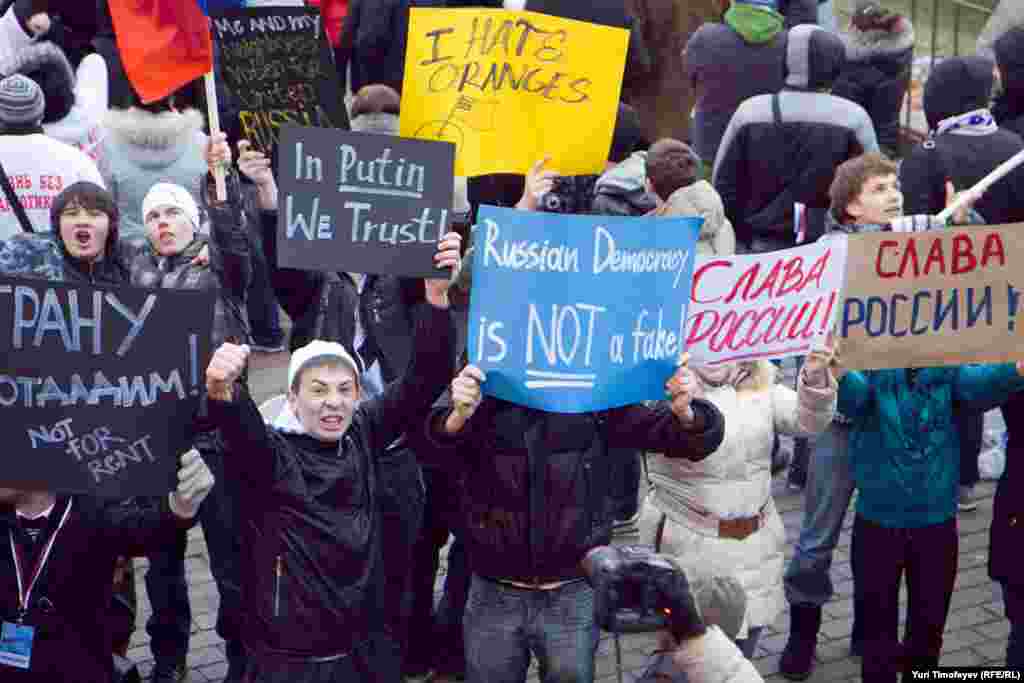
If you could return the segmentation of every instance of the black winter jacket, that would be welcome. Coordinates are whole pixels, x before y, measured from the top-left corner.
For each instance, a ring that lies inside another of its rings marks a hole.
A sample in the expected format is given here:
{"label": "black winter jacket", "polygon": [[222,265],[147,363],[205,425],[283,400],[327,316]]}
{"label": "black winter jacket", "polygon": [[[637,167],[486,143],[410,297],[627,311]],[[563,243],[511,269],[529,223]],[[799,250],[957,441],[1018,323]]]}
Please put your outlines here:
{"label": "black winter jacket", "polygon": [[[65,524],[56,539],[48,561],[33,591],[25,624],[36,627],[31,657],[31,668],[26,672],[0,664],[0,680],[32,683],[51,683],[55,681],[103,682],[112,679],[111,635],[104,626],[111,602],[115,561],[120,556],[142,556],[172,545],[181,529],[190,527],[192,522],[179,519],[171,513],[165,496],[157,509],[143,509],[133,506],[113,504],[88,496],[59,496],[50,516],[47,529],[51,531],[58,525],[70,500],[72,506]],[[22,541],[24,533],[18,525],[13,506],[2,506],[0,510],[0,609],[4,621],[14,621],[18,613],[18,587],[9,537],[13,533],[15,541]]]}
{"label": "black winter jacket", "polygon": [[422,424],[429,409],[453,374],[454,333],[449,312],[423,303],[417,310],[413,359],[401,380],[388,386],[383,395],[360,405],[340,444],[323,442],[307,436],[280,432],[265,426],[252,399],[244,394],[231,403],[210,401],[210,415],[220,429],[226,444],[224,463],[225,476],[239,481],[239,518],[243,521],[243,591],[247,597],[243,617],[243,642],[259,659],[327,657],[349,652],[379,630],[379,592],[381,539],[378,497],[377,458],[408,426]]}
{"label": "black winter jacket", "polygon": [[[967,190],[1004,161],[1024,148],[1024,138],[1008,130],[1000,129],[988,135],[958,135],[954,132],[944,134],[916,146],[901,164],[899,176],[905,199],[904,211],[907,215],[940,213],[946,204],[945,180],[951,180],[956,190]],[[1006,177],[990,187],[974,207],[990,225],[1024,222],[1024,204],[1019,198],[1024,195],[1024,165],[1014,170]]]}
{"label": "black winter jacket", "polygon": [[[179,255],[163,258],[147,246],[131,261],[131,283],[138,286],[169,289],[212,290],[217,292],[212,338],[212,348],[216,348],[232,337],[239,343],[248,343],[250,335],[245,303],[252,274],[252,267],[246,215],[240,193],[241,189],[236,176],[232,173],[228,178],[228,201],[222,204],[210,204],[204,195],[204,208],[210,220],[210,238],[199,234]],[[209,246],[210,262],[208,266],[195,265],[191,263],[204,246]]]}
{"label": "black winter jacket", "polygon": [[693,406],[704,426],[698,433],[684,428],[665,404],[654,409],[638,404],[595,414],[572,415],[541,412],[487,397],[462,431],[453,437],[442,434],[440,425],[449,410],[437,408],[427,421],[423,436],[427,443],[417,447],[417,453],[464,473],[460,506],[465,540],[474,573],[490,578],[542,583],[581,577],[579,562],[589,549],[609,542],[613,512],[608,495],[609,448],[652,450],[699,461],[717,449],[724,436],[724,418],[710,402],[695,400]]}
{"label": "black winter jacket", "polygon": [[[733,225],[738,243],[750,245],[755,237],[785,244],[796,244],[792,227],[794,203],[803,203],[820,217],[830,204],[828,192],[837,165],[859,154],[878,150],[877,139],[869,116],[859,104],[819,91],[832,83],[845,59],[845,50],[840,40],[823,30],[799,27],[788,34],[786,87],[779,93],[758,95],[745,100],[734,113],[722,138],[713,168],[712,183],[722,199],[727,217]],[[815,224],[813,232],[820,232],[824,227]]]}
{"label": "black winter jacket", "polygon": [[[355,324],[355,314],[357,307],[368,338],[364,353],[375,351],[385,383],[393,381],[407,367],[411,354],[412,309],[424,300],[423,280],[370,274],[360,296],[355,283],[347,273],[325,273],[277,267],[277,212],[263,212],[263,242],[271,283],[278,300],[294,323],[290,345],[293,351],[316,338],[335,340],[354,352]],[[373,356],[362,358],[368,366],[372,364]]]}
{"label": "black winter jacket", "polygon": [[849,100],[862,106],[870,116],[883,151],[892,158],[899,157],[900,127],[899,115],[910,78],[910,72],[913,60],[914,33],[910,21],[904,18],[897,22],[892,31],[875,30],[861,31],[853,27],[844,37],[847,61],[832,90],[832,94]]}

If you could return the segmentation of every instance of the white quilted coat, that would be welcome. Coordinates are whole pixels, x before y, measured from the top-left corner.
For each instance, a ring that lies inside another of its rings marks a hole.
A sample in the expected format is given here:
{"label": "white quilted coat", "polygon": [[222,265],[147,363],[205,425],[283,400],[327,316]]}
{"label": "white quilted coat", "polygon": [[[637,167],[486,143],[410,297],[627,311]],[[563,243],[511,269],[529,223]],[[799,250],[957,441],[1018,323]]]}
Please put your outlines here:
{"label": "white quilted coat", "polygon": [[[809,434],[823,432],[835,413],[836,383],[825,389],[814,389],[801,383],[799,393],[772,381],[773,367],[761,361],[752,376],[740,383],[740,390],[730,384],[705,388],[705,398],[714,403],[725,416],[725,438],[718,450],[700,462],[654,455],[650,460],[652,490],[646,501],[641,519],[641,542],[653,544],[656,526],[662,512],[668,514],[662,538],[661,552],[677,557],[687,570],[709,575],[733,575],[747,591],[746,623],[738,637],[745,637],[747,628],[771,624],[785,606],[782,581],[785,532],[780,516],[771,502],[771,458],[774,432],[789,434]],[[723,519],[752,517],[768,502],[765,525],[743,540],[716,537],[678,513],[679,503],[673,504],[673,494]]]}

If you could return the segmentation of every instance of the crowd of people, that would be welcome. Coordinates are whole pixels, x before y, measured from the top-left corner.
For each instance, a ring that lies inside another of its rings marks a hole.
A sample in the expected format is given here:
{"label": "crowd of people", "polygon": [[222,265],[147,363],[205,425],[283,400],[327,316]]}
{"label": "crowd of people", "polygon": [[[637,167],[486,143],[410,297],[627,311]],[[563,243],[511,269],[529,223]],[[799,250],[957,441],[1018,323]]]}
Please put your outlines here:
{"label": "crowd of people", "polygon": [[[135,626],[134,557],[145,556],[154,682],[185,681],[191,621],[185,561],[188,528],[201,523],[220,600],[215,630],[224,639],[230,683],[457,680],[522,683],[534,658],[544,683],[593,682],[602,608],[581,563],[587,553],[622,537],[669,555],[687,578],[688,628],[661,634],[665,649],[644,680],[681,675],[710,683],[759,681],[751,662],[764,629],[788,609],[791,627],[779,670],[792,681],[811,676],[824,605],[833,596],[830,567],[853,494],[854,654],[860,654],[864,682],[911,680],[909,670],[938,666],[957,568],[957,515],[974,508],[983,414],[999,406],[1008,424],[1007,458],[994,503],[988,573],[1002,588],[1010,631],[1005,665],[1024,670],[1024,576],[1015,563],[1024,498],[1009,475],[1024,436],[1014,418],[1024,410],[1024,363],[863,371],[846,369],[835,337],[796,362],[796,386],[786,385],[779,365],[761,359],[700,366],[683,354],[661,401],[584,414],[548,413],[483,395],[486,374],[466,354],[474,216],[480,204],[562,213],[703,218],[696,249],[700,256],[765,253],[851,234],[946,228],[935,216],[1024,146],[1024,20],[1003,0],[975,55],[938,59],[923,89],[927,139],[914,143],[899,125],[914,56],[914,27],[883,0],[849,0],[849,25],[839,25],[832,0],[489,0],[317,0],[346,97],[352,131],[398,136],[409,7],[506,7],[621,27],[631,31],[620,100],[603,173],[565,177],[543,159],[525,173],[456,178],[450,230],[437,243],[435,279],[289,269],[277,264],[278,188],[272,160],[239,135],[229,92],[221,99],[225,132],[208,132],[200,88],[193,85],[153,102],[138,97],[121,64],[107,0],[6,0],[0,13],[0,274],[71,283],[211,291],[217,297],[203,407],[190,428],[191,450],[181,456],[178,487],[166,497],[104,500],[52,491],[0,489],[0,520],[11,541],[0,555],[0,680],[127,681],[127,647]],[[1024,166],[953,214],[957,225],[1024,223]],[[804,518],[792,560],[772,492],[782,434],[797,436],[787,483],[804,493]],[[290,352],[282,399],[256,405],[246,377],[252,354]],[[433,599],[442,548],[449,545],[442,600]],[[905,636],[899,634],[900,586],[909,593]],[[304,5],[303,0],[274,0],[260,5]],[[223,173],[227,197],[214,190]]]}

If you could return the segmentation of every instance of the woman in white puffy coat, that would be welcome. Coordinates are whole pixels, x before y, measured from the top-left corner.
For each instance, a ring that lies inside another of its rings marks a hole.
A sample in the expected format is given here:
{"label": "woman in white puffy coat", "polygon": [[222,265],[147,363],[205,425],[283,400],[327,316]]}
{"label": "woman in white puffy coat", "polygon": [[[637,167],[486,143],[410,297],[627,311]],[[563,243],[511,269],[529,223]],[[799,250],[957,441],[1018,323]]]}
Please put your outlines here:
{"label": "woman in white puffy coat", "polygon": [[771,496],[771,457],[775,433],[810,434],[823,432],[835,413],[837,383],[829,371],[834,345],[830,342],[827,348],[814,351],[807,358],[796,391],[775,382],[775,367],[768,360],[695,367],[704,397],[714,403],[725,416],[726,436],[718,451],[697,462],[654,455],[650,461],[651,490],[645,502],[640,522],[641,543],[656,545],[661,552],[675,557],[690,572],[711,576],[733,575],[747,592],[747,613],[736,642],[748,658],[752,656],[763,627],[772,623],[786,605],[782,583],[785,530]]}

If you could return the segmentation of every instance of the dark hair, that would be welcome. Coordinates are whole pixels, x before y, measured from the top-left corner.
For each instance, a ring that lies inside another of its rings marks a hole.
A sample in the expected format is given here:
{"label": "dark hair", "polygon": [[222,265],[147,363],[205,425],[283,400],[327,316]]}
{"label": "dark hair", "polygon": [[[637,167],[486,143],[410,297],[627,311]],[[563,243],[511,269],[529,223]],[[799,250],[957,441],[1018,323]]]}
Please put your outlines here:
{"label": "dark hair", "polygon": [[69,206],[78,206],[90,210],[97,210],[107,214],[110,220],[110,226],[111,242],[116,241],[119,218],[119,210],[116,202],[109,192],[97,184],[87,181],[79,181],[67,187],[52,201],[50,212],[51,223],[54,234],[59,234],[60,228],[60,216]]}
{"label": "dark hair", "polygon": [[620,103],[618,109],[612,141],[608,159],[614,163],[619,163],[625,160],[634,152],[641,148],[643,137],[642,125],[638,112],[628,104]]}
{"label": "dark hair", "polygon": [[686,143],[670,138],[664,138],[654,143],[648,151],[646,163],[646,174],[659,198],[665,201],[678,189],[691,185],[698,179],[701,163],[699,156]]}
{"label": "dark hair", "polygon": [[401,97],[397,91],[387,85],[379,84],[371,84],[360,88],[358,92],[354,94],[351,106],[351,118],[367,114],[385,113],[395,115],[399,115]]}
{"label": "dark hair", "polygon": [[873,178],[898,174],[897,164],[878,152],[870,152],[853,158],[841,164],[836,170],[834,178],[829,189],[829,195],[831,202],[831,209],[836,219],[844,223],[854,219],[846,213],[847,207],[859,197],[866,183]]}

